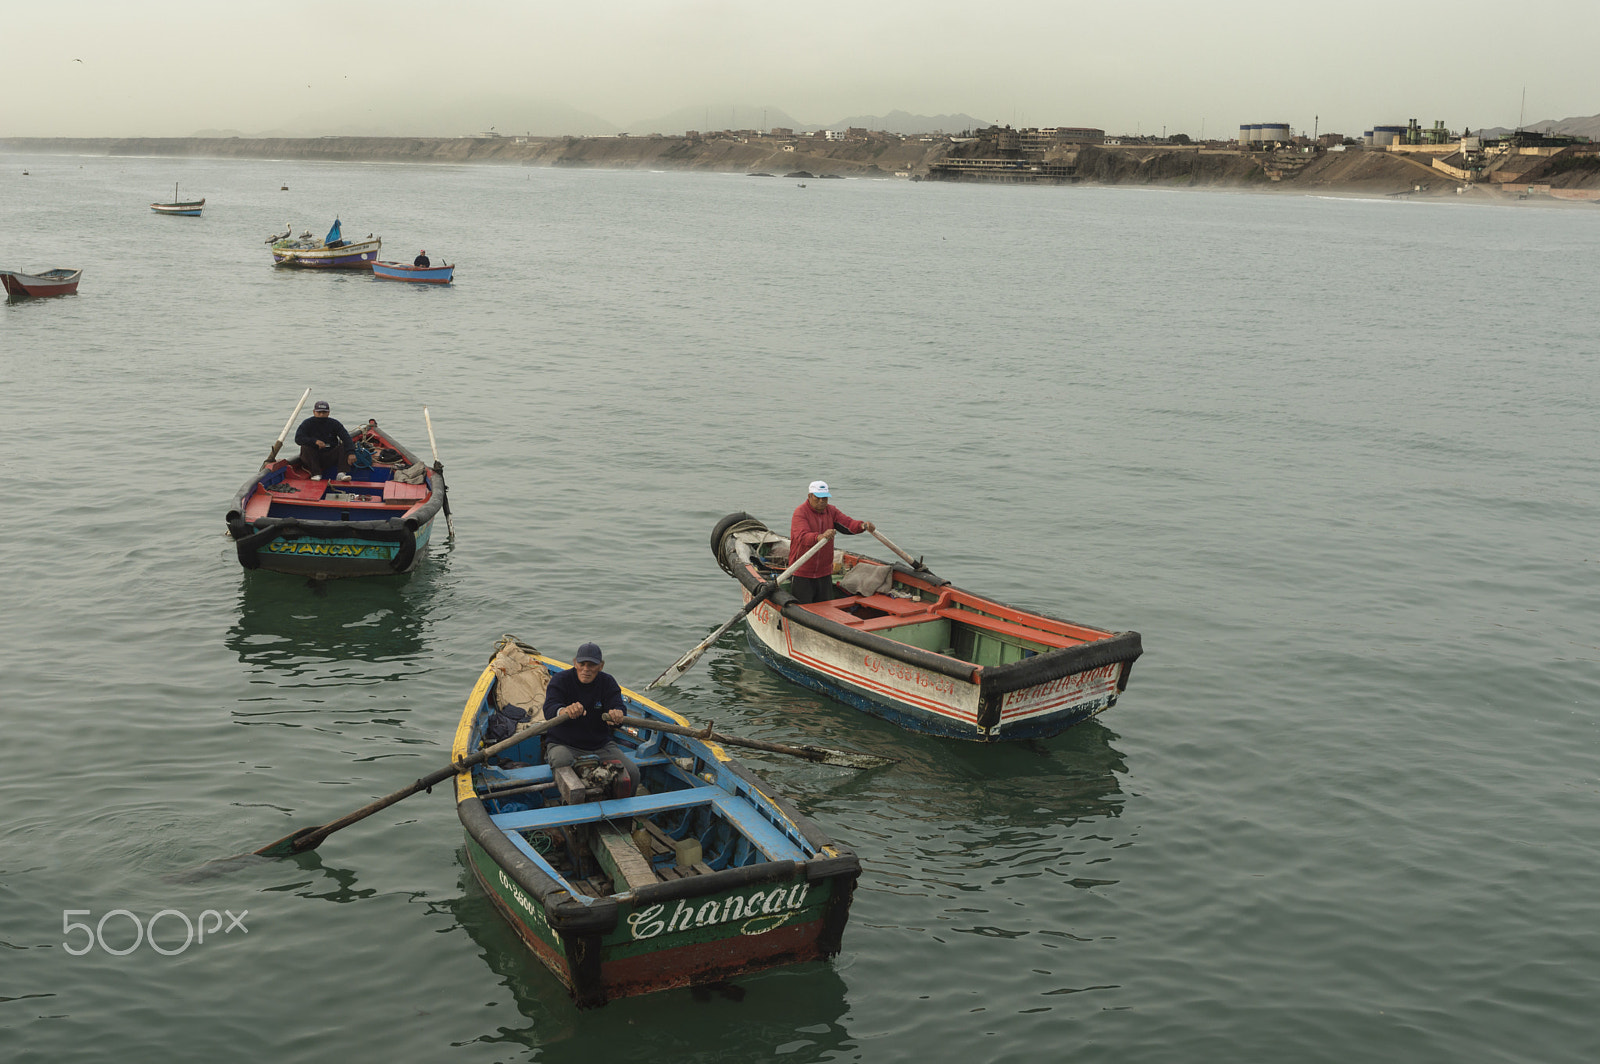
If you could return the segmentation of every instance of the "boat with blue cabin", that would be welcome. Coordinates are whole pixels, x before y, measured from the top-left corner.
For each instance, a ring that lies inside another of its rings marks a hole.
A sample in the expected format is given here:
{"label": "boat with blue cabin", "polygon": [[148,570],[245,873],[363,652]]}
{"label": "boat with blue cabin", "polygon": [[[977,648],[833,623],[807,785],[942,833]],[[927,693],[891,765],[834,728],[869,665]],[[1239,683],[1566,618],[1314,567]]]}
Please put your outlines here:
{"label": "boat with blue cabin", "polygon": [[292,225],[282,234],[276,234],[267,238],[276,267],[319,269],[343,269],[370,270],[381,249],[381,239],[369,233],[366,238],[354,241],[345,240],[342,236],[341,223],[337,217],[327,235],[319,240],[308,230],[295,238]]}
{"label": "boat with blue cabin", "polygon": [[1127,685],[1133,663],[1143,652],[1139,632],[1113,632],[1014,607],[957,587],[923,567],[884,562],[835,547],[835,574],[840,597],[803,605],[790,594],[787,582],[773,592],[771,584],[789,562],[789,541],[743,511],[726,516],[713,528],[710,545],[719,565],[739,582],[746,604],[759,595],[770,596],[745,616],[749,646],[763,663],[786,678],[863,711],[925,734],[983,742],[1045,738],[1092,717],[1114,705]]}
{"label": "boat with blue cabin", "polygon": [[440,464],[429,468],[371,420],[350,435],[356,446],[355,466],[348,480],[314,478],[296,459],[272,459],[242,485],[224,519],[242,567],[299,575],[314,579],[398,574],[411,571],[428,550],[435,519],[447,508],[447,490]]}
{"label": "boat with blue cabin", "polygon": [[[670,988],[718,983],[780,965],[828,959],[839,951],[860,867],[858,859],[732,758],[718,742],[678,733],[691,731],[685,718],[625,688],[626,725],[615,730],[616,742],[639,768],[640,784],[632,794],[622,765],[583,759],[556,771],[542,761],[541,737],[535,735],[456,777],[457,813],[466,835],[467,863],[488,897],[532,953],[566,986],[579,1007],[596,1007],[616,998]],[[540,721],[548,680],[565,665],[508,636],[502,639],[465,703],[451,753],[456,763],[480,749],[488,722],[500,705],[518,706]]]}

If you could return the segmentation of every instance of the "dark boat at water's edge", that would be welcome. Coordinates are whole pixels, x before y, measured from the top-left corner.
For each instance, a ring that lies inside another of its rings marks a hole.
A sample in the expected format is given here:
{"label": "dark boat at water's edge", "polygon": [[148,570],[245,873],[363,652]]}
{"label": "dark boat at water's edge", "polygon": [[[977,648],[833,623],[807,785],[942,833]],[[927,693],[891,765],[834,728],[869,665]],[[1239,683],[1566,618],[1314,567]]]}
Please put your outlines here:
{"label": "dark boat at water's edge", "polygon": [[[676,987],[711,984],[781,965],[824,959],[838,953],[860,867],[857,859],[713,743],[639,728],[618,730],[617,739],[641,770],[639,793],[621,798],[595,786],[594,766],[576,765],[557,774],[543,763],[539,737],[527,738],[496,762],[456,777],[457,811],[467,837],[467,862],[487,895],[533,954],[568,988],[579,1007],[594,1007],[619,997]],[[489,717],[503,697],[538,714],[548,676],[564,666],[507,637],[471,692],[457,728],[452,755],[457,761],[478,749]],[[628,716],[686,726],[686,720],[625,688]],[[529,695],[527,677],[539,681]]]}
{"label": "dark boat at water's edge", "polygon": [[379,428],[375,421],[369,421],[351,436],[357,447],[357,463],[350,480],[315,479],[293,458],[270,462],[243,484],[225,518],[242,566],[320,579],[408,573],[427,551],[435,519],[446,505],[447,491],[440,465],[429,468]]}
{"label": "dark boat at water's edge", "polygon": [[71,294],[76,293],[83,269],[56,268],[32,274],[15,271],[0,270],[0,286],[10,295],[16,297],[38,297]]}
{"label": "dark boat at water's edge", "polygon": [[[1111,707],[1126,687],[1134,661],[1143,653],[1140,633],[1098,629],[1003,604],[957,587],[928,571],[836,549],[835,560],[841,598],[802,605],[783,586],[746,616],[749,645],[761,660],[779,674],[851,706],[925,734],[985,742],[1050,737]],[[725,516],[712,531],[711,546],[719,565],[740,583],[745,602],[766,591],[787,562],[789,540],[742,512]]]}

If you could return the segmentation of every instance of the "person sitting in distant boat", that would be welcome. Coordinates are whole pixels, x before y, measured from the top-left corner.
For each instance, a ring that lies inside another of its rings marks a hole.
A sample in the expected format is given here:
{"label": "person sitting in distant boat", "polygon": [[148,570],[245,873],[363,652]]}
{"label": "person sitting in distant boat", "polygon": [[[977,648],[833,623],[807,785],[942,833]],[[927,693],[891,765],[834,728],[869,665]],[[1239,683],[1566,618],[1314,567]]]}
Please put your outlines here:
{"label": "person sitting in distant boat", "polygon": [[631,782],[630,793],[638,787],[641,771],[622,751],[612,737],[611,729],[626,715],[620,686],[611,675],[603,671],[603,654],[595,643],[584,643],[577,649],[572,667],[553,676],[547,689],[543,706],[543,719],[560,719],[545,734],[545,761],[554,769],[569,766],[580,757],[595,756],[604,761],[620,761]]}
{"label": "person sitting in distant boat", "polygon": [[329,402],[319,400],[314,405],[312,417],[303,421],[295,432],[295,443],[300,446],[300,463],[312,475],[311,480],[319,481],[332,474],[336,474],[339,481],[347,481],[351,479],[347,470],[353,465],[355,454],[354,442],[342,423],[332,418]]}
{"label": "person sitting in distant boat", "polygon": [[431,267],[431,262],[425,249],[422,249],[414,260],[413,265],[417,267],[426,268]]}
{"label": "person sitting in distant boat", "polygon": [[826,482],[819,480],[810,484],[806,498],[794,511],[791,522],[789,556],[792,561],[800,558],[821,539],[826,544],[793,574],[790,592],[798,603],[804,604],[831,600],[838,596],[833,581],[833,550],[831,542],[839,530],[852,535],[875,530],[872,522],[858,520],[850,517],[831,504],[831,492]]}

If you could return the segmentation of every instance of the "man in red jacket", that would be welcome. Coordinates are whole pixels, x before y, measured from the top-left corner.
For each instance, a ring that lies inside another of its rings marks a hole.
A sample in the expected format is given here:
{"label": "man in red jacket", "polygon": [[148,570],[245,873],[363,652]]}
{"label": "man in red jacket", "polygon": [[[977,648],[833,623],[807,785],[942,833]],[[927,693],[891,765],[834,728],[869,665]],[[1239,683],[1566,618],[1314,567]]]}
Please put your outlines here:
{"label": "man in red jacket", "polygon": [[830,600],[837,596],[833,581],[833,551],[831,542],[839,530],[851,535],[872,531],[876,526],[870,521],[861,521],[850,517],[831,504],[831,493],[826,482],[820,480],[810,483],[806,500],[795,509],[792,517],[790,535],[790,559],[798,559],[820,539],[827,543],[792,575],[791,594],[801,604]]}

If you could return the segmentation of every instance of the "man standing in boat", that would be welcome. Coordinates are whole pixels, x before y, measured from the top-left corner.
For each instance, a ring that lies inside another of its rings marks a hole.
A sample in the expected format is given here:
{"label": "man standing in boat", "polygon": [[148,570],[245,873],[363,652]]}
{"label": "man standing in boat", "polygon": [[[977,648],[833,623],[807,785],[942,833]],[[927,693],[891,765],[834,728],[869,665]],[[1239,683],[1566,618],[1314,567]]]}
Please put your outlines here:
{"label": "man standing in boat", "polygon": [[824,546],[793,574],[790,590],[796,601],[803,604],[831,600],[837,596],[833,581],[833,551],[831,542],[839,530],[851,535],[872,531],[876,526],[870,521],[861,521],[850,517],[831,504],[831,492],[826,482],[819,480],[809,484],[807,497],[794,511],[791,522],[789,553],[791,559],[801,558],[819,539],[826,541]]}
{"label": "man standing in boat", "polygon": [[294,439],[300,447],[300,461],[314,480],[322,480],[324,476],[337,472],[337,479],[344,481],[351,479],[346,470],[353,465],[355,448],[351,436],[340,422],[332,418],[329,402],[319,400],[314,405],[314,413],[298,427]]}
{"label": "man standing in boat", "polygon": [[553,769],[569,766],[579,757],[594,756],[604,761],[620,761],[631,782],[630,793],[637,789],[641,772],[613,740],[611,728],[626,715],[620,686],[611,675],[603,671],[603,656],[597,644],[586,642],[578,648],[571,668],[556,674],[549,683],[543,706],[543,718],[560,720],[545,733],[545,760]]}

